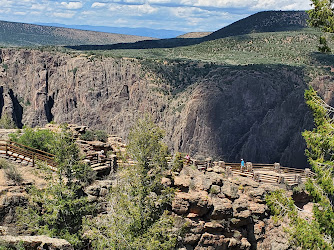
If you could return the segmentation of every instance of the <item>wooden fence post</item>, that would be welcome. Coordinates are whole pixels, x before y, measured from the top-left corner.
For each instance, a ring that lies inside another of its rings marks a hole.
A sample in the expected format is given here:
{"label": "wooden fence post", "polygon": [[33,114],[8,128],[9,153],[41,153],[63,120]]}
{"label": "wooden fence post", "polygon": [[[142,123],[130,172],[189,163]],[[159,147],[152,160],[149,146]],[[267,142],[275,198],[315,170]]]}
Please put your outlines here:
{"label": "wooden fence post", "polygon": [[35,165],[35,153],[33,151],[32,158],[33,168]]}
{"label": "wooden fence post", "polygon": [[252,162],[246,162],[246,167],[248,172],[252,172],[253,170]]}
{"label": "wooden fence post", "polygon": [[276,173],[280,173],[281,172],[280,169],[280,163],[274,163],[274,170]]}

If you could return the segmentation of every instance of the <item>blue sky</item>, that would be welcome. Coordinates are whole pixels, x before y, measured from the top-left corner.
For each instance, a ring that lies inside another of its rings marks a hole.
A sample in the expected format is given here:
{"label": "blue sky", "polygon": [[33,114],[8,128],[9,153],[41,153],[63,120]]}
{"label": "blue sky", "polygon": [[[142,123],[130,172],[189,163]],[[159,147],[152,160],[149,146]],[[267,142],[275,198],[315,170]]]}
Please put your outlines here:
{"label": "blue sky", "polygon": [[101,26],[124,27],[143,27],[157,29],[167,29],[178,30],[186,32],[195,31],[213,31],[221,28],[233,22],[257,12],[265,10],[306,10],[310,8],[310,2],[307,0],[204,0],[107,0],[95,1],[85,0],[75,1],[53,0],[0,0],[0,20],[33,23],[58,23],[70,25],[86,25]]}

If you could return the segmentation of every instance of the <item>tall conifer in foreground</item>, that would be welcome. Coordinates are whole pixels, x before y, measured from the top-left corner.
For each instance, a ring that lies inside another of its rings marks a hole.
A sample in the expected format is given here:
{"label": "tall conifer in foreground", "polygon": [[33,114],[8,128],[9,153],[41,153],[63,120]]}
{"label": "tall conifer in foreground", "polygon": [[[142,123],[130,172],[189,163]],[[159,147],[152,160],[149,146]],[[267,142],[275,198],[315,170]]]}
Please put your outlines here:
{"label": "tall conifer in foreground", "polygon": [[118,169],[115,186],[113,185],[108,202],[108,213],[91,219],[87,219],[85,229],[87,238],[90,238],[93,249],[174,249],[176,245],[177,241],[178,232],[173,229],[174,219],[168,213],[166,209],[171,200],[174,192],[171,188],[165,187],[161,184],[161,180],[163,173],[167,168],[166,155],[167,157],[167,148],[162,142],[163,132],[149,117],[145,117],[139,120],[129,133],[127,152],[131,158],[135,160],[136,164],[134,165],[121,164]]}
{"label": "tall conifer in foreground", "polygon": [[325,103],[316,93],[313,88],[311,88],[305,92],[306,102],[313,112],[315,128],[311,131],[305,131],[303,134],[307,144],[306,155],[313,170],[316,174],[316,178],[307,180],[306,187],[317,203],[313,209],[315,218],[319,222],[321,231],[332,239],[334,239],[334,216],[333,205],[334,185],[333,180],[334,168],[334,120],[333,122],[334,109]]}

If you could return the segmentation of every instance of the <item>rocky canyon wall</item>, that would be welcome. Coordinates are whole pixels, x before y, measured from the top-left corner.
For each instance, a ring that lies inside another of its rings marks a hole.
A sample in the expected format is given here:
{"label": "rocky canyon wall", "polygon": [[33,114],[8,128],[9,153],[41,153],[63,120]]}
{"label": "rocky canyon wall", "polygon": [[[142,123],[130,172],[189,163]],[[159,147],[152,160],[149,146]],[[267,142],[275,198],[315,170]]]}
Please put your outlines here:
{"label": "rocky canyon wall", "polygon": [[223,66],[192,62],[151,61],[138,59],[102,57],[54,52],[43,52],[36,50],[1,49],[0,54],[0,113],[11,115],[18,126],[26,125],[33,126],[43,125],[51,121],[58,123],[65,122],[88,126],[95,129],[102,129],[125,138],[130,128],[138,117],[147,112],[166,130],[166,142],[171,149],[199,156],[210,156],[228,161],[239,161],[241,157],[248,161],[266,163],[280,162],[286,166],[302,168],[306,166],[305,147],[301,133],[304,129],[312,127],[312,116],[304,102],[303,93],[307,86],[299,69],[280,66]]}

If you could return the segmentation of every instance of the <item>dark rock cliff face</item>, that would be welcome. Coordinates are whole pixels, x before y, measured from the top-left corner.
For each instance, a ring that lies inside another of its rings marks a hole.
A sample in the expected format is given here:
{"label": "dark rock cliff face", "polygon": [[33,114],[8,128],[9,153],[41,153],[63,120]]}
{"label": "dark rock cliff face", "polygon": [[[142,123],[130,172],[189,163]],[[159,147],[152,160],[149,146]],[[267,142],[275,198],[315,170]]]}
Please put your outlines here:
{"label": "dark rock cliff face", "polygon": [[[18,126],[27,125],[34,126],[43,125],[53,120],[58,123],[62,122],[75,123],[105,130],[112,134],[126,138],[130,127],[139,116],[146,112],[151,113],[153,117],[166,131],[166,143],[173,149],[193,155],[212,156],[228,161],[239,161],[241,157],[249,161],[267,163],[279,162],[287,166],[303,168],[306,164],[304,153],[305,146],[301,134],[304,129],[312,127],[312,117],[304,102],[303,94],[306,87],[302,74],[298,69],[285,67],[245,66],[221,66],[199,63],[177,64],[173,70],[168,69],[170,62],[156,61],[147,66],[147,61],[137,59],[95,58],[83,55],[71,55],[54,52],[46,52],[26,50],[10,50],[0,50],[0,112],[10,114]],[[160,65],[158,70],[151,65]]]}

